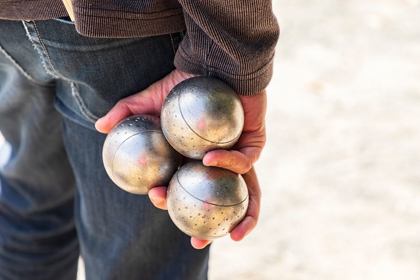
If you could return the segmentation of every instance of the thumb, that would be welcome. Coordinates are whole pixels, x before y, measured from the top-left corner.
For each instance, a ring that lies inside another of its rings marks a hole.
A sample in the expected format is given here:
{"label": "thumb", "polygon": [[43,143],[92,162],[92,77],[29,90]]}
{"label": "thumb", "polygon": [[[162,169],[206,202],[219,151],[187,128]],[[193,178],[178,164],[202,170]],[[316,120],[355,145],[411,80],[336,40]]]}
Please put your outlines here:
{"label": "thumb", "polygon": [[195,76],[178,70],[174,70],[162,79],[154,83],[144,90],[140,92],[120,100],[106,115],[98,120],[95,124],[95,128],[100,132],[107,133],[120,121],[125,118],[135,114],[148,114],[156,116],[160,116],[160,113],[164,100],[171,89],[179,83],[188,78]]}
{"label": "thumb", "polygon": [[112,128],[121,120],[125,118],[134,114],[129,105],[127,105],[127,100],[123,99],[122,99],[103,117],[97,120],[95,124],[95,127],[99,132],[104,133],[109,133]]}

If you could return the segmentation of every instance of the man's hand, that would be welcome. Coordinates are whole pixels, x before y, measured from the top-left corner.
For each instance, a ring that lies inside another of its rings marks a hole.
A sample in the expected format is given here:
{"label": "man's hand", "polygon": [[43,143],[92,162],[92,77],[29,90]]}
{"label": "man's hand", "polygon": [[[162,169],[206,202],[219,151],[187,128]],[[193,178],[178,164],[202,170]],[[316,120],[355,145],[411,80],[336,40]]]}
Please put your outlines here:
{"label": "man's hand", "polygon": [[[230,234],[232,240],[236,241],[240,241],[256,227],[258,221],[260,209],[261,192],[254,166],[248,172],[242,175],[247,185],[249,194],[249,203],[247,212],[244,219],[242,221]],[[167,210],[166,199],[166,187],[157,187],[149,190],[149,196],[154,205],[158,208],[163,210]],[[191,241],[192,246],[197,249],[202,249],[212,242],[208,240],[199,239],[192,236]]]}
{"label": "man's hand", "polygon": [[[265,126],[266,100],[266,94],[265,90],[258,94],[251,96],[243,96],[239,95],[244,109],[245,117],[243,133],[233,148],[234,149],[229,151],[223,150],[215,150],[207,153],[203,160],[203,165],[221,167],[243,175],[248,187],[250,197],[249,206],[246,216],[242,222],[231,232],[231,238],[236,241],[242,240],[257,224],[259,213],[261,192],[253,165],[259,157],[266,141]],[[103,133],[107,133],[121,120],[129,116],[136,114],[147,114],[159,116],[164,100],[171,89],[176,85],[186,79],[194,77],[194,75],[185,73],[178,70],[174,70],[163,79],[153,84],[143,91],[128,97],[121,100],[109,111],[107,115],[97,121],[95,125],[97,130]],[[153,204],[158,208],[166,210],[166,187],[155,187],[149,191],[149,196]],[[194,248],[201,249],[208,245],[212,241],[191,238],[191,243]]]}
{"label": "man's hand", "polygon": [[170,90],[176,85],[186,79],[196,76],[196,75],[189,74],[178,70],[175,70],[162,79],[153,84],[146,89],[140,92],[120,100],[106,115],[98,120],[95,124],[96,129],[100,132],[107,133],[120,121],[125,118],[135,114],[147,114],[156,116],[160,116],[162,106],[165,99]]}
{"label": "man's hand", "polygon": [[246,96],[238,95],[241,101],[244,109],[245,116],[243,132],[238,141],[233,148],[233,150],[216,150],[208,152],[203,159],[203,164],[210,166],[215,166],[231,170],[240,174],[245,174],[250,170],[259,157],[266,142],[265,122],[266,106],[266,92],[265,90],[258,94],[251,96]]}

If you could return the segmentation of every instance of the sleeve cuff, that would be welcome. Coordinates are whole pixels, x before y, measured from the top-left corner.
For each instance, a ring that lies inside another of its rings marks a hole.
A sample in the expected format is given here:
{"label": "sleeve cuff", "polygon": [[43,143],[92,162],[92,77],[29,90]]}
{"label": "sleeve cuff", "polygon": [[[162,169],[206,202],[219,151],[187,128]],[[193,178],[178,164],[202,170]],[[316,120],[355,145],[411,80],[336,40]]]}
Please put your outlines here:
{"label": "sleeve cuff", "polygon": [[271,79],[273,72],[273,61],[274,55],[263,67],[252,73],[246,74],[238,74],[228,73],[220,69],[207,65],[203,65],[189,56],[183,49],[181,44],[179,47],[174,60],[175,67],[184,72],[197,75],[209,76],[217,78],[223,81],[233,88],[236,94],[248,96],[257,94],[264,90],[268,85]]}

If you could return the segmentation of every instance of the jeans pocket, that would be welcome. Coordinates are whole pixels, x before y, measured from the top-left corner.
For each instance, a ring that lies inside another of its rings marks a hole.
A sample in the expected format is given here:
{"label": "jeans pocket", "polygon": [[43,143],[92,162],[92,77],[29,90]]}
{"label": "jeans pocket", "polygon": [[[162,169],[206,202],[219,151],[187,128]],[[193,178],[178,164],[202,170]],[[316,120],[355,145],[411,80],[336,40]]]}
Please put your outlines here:
{"label": "jeans pocket", "polygon": [[60,22],[69,20],[61,19],[33,22],[33,28],[28,28],[45,57],[44,62],[57,80],[57,98],[71,110],[91,124],[111,110],[119,100],[144,90],[153,83],[161,79],[175,69],[173,62],[177,48],[182,39],[182,33],[175,33],[148,37],[126,38],[96,38],[83,36],[77,33],[73,26]]}
{"label": "jeans pocket", "polygon": [[[166,35],[143,38],[121,39],[111,39],[106,47],[80,52],[76,51],[69,54],[71,58],[66,57],[63,61],[68,61],[65,67],[56,67],[60,73],[71,82],[72,105],[77,105],[77,111],[81,112],[84,118],[92,122],[108,113],[119,100],[142,91],[174,70],[173,60],[177,49],[182,39],[182,33],[175,33]],[[68,98],[61,96],[69,92],[59,92],[58,96],[64,99]]]}
{"label": "jeans pocket", "polygon": [[116,48],[108,48],[88,53],[78,53],[72,60],[80,62],[79,70],[71,73],[63,73],[70,79],[73,84],[72,94],[79,106],[80,111],[85,112],[84,116],[91,120],[104,116],[107,112],[113,108],[118,101],[122,99],[137,93],[145,89],[155,82],[161,79],[174,70],[173,60],[180,41],[180,34],[166,34],[168,35],[150,37],[132,41],[124,42],[125,38],[122,45]]}

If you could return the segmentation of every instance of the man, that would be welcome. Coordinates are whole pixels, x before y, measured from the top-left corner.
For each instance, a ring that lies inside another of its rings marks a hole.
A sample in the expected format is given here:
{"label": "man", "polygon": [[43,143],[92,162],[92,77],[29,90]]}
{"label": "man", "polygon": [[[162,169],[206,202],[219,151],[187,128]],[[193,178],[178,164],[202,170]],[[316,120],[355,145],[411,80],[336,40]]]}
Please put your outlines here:
{"label": "man", "polygon": [[[239,241],[255,227],[259,215],[260,190],[253,165],[258,158],[265,143],[265,127],[266,87],[271,77],[274,49],[278,36],[278,28],[269,0],[225,1],[217,0],[164,0],[144,1],[74,0],[71,5],[75,23],[66,18],[68,12],[60,0],[16,1],[0,0],[0,41],[0,129],[7,142],[2,151],[0,202],[0,279],[75,279],[79,252],[84,259],[87,279],[207,279],[209,241],[188,237],[175,228],[166,212],[155,209],[145,196],[137,196],[123,191],[111,183],[103,167],[101,158],[102,146],[106,135],[117,122],[130,115],[141,113],[159,115],[164,98],[172,87],[183,80],[196,75],[213,76],[226,82],[238,93],[245,109],[245,125],[243,134],[232,151],[217,150],[210,152],[203,159],[203,164],[226,168],[244,175],[249,189],[250,203],[247,215],[231,234],[233,240]],[[166,209],[166,186],[151,189],[148,196],[156,208]]]}

